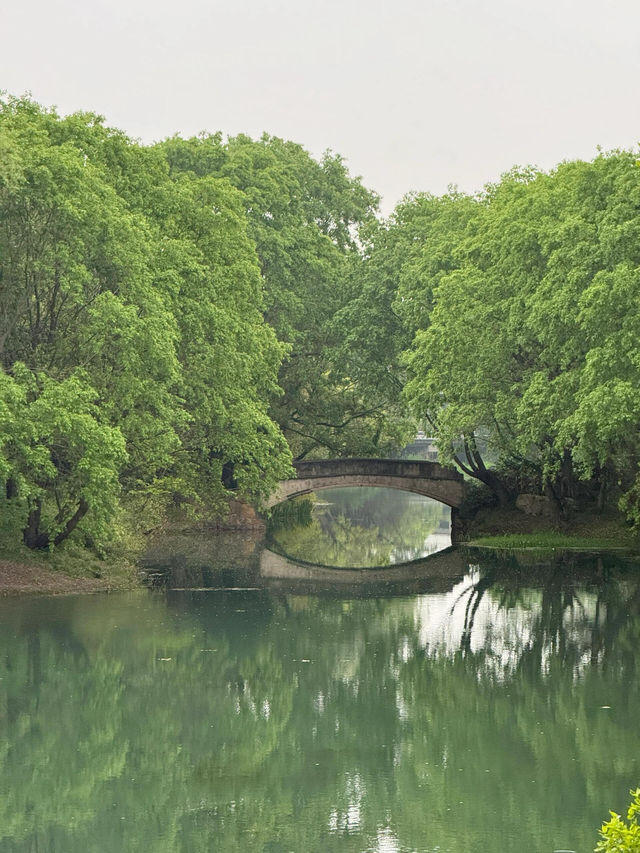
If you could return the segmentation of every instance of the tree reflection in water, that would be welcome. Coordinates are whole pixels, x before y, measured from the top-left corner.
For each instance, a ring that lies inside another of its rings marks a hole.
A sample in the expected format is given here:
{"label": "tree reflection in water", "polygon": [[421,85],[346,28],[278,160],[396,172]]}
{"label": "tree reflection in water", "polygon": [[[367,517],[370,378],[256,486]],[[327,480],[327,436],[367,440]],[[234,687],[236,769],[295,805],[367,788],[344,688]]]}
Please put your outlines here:
{"label": "tree reflection in water", "polygon": [[277,507],[273,513],[268,531],[269,538],[276,548],[291,557],[327,566],[366,567],[391,565],[419,558],[450,545],[450,509],[439,502],[415,494],[389,489],[356,487],[320,491],[311,498],[295,498]]}
{"label": "tree reflection in water", "polygon": [[640,682],[636,664],[640,638],[640,576],[614,557],[541,565],[469,552],[467,574],[436,594],[389,598],[363,598],[253,592],[141,594],[0,602],[0,851],[6,852],[225,851],[454,851],[592,849],[597,827],[610,806],[623,808],[629,788],[640,780]]}

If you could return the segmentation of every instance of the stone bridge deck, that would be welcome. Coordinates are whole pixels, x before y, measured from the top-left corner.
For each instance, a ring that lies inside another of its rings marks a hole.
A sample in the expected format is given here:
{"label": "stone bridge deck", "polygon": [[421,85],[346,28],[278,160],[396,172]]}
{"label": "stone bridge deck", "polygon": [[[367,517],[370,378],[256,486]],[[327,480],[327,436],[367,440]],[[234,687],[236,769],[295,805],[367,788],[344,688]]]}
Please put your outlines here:
{"label": "stone bridge deck", "polygon": [[292,497],[324,489],[351,486],[374,486],[408,491],[432,498],[454,508],[460,505],[464,496],[464,483],[462,475],[454,469],[432,462],[397,459],[352,458],[346,459],[305,461],[293,463],[298,477],[281,482],[266,504],[267,509]]}

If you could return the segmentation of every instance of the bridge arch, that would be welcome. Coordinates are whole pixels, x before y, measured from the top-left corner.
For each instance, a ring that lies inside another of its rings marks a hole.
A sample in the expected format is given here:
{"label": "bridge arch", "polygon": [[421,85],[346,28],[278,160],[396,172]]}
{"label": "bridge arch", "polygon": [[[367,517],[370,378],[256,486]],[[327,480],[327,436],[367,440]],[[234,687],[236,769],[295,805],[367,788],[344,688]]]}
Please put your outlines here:
{"label": "bridge arch", "polygon": [[267,509],[293,497],[324,489],[351,486],[369,486],[389,488],[412,492],[437,500],[453,508],[457,508],[463,500],[465,488],[462,475],[454,469],[432,462],[397,459],[353,458],[347,459],[305,461],[294,463],[297,476],[281,482],[265,504]]}
{"label": "bridge arch", "polygon": [[450,547],[429,556],[404,563],[374,568],[340,568],[313,564],[291,558],[265,548],[260,556],[260,576],[263,581],[278,581],[296,584],[304,583],[319,585],[321,589],[341,587],[362,591],[381,584],[399,584],[405,593],[409,583],[418,583],[420,591],[440,592],[449,591],[462,579],[468,567],[458,548]]}

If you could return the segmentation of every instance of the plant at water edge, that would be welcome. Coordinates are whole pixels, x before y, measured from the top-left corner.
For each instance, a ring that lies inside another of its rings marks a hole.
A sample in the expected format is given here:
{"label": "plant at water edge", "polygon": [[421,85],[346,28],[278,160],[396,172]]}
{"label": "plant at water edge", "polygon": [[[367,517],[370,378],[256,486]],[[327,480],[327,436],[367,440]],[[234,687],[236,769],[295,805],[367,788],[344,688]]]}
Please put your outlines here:
{"label": "plant at water edge", "polygon": [[603,825],[600,831],[601,839],[595,849],[596,853],[640,853],[640,825],[637,820],[640,813],[640,787],[631,791],[632,801],[628,810],[626,822],[621,816],[611,811],[611,819]]}

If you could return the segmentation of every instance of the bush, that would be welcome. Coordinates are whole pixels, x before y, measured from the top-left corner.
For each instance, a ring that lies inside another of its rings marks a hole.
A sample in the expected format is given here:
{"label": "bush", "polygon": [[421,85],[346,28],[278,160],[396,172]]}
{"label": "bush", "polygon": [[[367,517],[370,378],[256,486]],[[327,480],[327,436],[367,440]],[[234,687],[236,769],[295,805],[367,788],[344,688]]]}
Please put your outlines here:
{"label": "bush", "polygon": [[637,819],[640,814],[640,787],[631,792],[632,801],[627,813],[627,818],[626,822],[621,816],[612,811],[610,820],[603,825],[600,831],[601,839],[595,849],[597,853],[640,853],[640,826]]}

